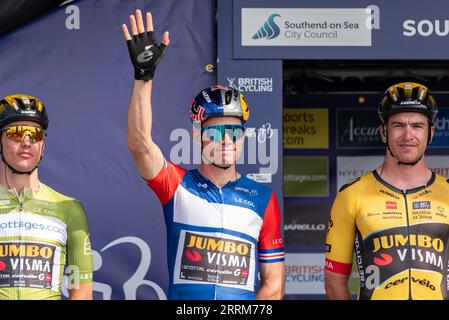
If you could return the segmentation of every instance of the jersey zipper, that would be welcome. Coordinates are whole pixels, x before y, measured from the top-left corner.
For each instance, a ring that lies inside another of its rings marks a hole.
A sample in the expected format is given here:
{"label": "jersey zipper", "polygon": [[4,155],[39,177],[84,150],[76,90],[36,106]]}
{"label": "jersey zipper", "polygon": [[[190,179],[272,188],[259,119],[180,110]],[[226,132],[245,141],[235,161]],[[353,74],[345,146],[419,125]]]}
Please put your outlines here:
{"label": "jersey zipper", "polygon": [[408,205],[406,193],[406,190],[403,190],[402,195],[403,193],[404,199],[406,212],[407,230],[407,237],[408,241],[407,241],[409,262],[409,266],[408,270],[409,270],[408,274],[409,290],[409,300],[412,300],[412,278],[411,274],[412,262],[412,255],[410,241],[410,227],[409,218]]}
{"label": "jersey zipper", "polygon": [[[17,194],[17,198],[19,203],[18,214],[19,219],[19,224],[23,223],[22,222],[23,201],[23,200],[19,194]],[[22,294],[21,296],[22,291],[21,287],[18,287],[17,293],[18,295],[18,299],[21,300],[22,296]],[[19,258],[18,267],[20,268],[22,257],[20,254],[20,249],[19,252]],[[20,243],[23,241],[21,232],[19,235]],[[21,268],[20,270],[20,274],[21,276],[23,275],[23,271]]]}
{"label": "jersey zipper", "polygon": [[[221,236],[222,240],[224,240],[223,237],[224,217],[224,210],[223,212],[224,198],[222,188],[218,188],[220,196],[220,201],[221,199],[220,206],[220,222]],[[215,285],[214,292],[214,300],[217,300],[217,293],[218,285]],[[217,263],[217,268],[219,272],[221,269],[219,266],[220,265],[218,264]],[[217,272],[218,277],[217,278],[221,275]]]}

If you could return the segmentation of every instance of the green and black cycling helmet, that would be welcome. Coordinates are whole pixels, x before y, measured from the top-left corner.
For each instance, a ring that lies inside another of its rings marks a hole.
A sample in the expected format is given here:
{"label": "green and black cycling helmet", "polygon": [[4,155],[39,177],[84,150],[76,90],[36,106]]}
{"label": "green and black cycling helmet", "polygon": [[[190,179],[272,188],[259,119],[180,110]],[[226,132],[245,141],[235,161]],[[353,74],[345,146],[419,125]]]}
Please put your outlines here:
{"label": "green and black cycling helmet", "polygon": [[33,96],[25,94],[15,94],[2,98],[0,101],[0,130],[12,122],[24,120],[33,121],[39,123],[44,131],[48,128],[48,116],[44,104],[37,98]]}
{"label": "green and black cycling helmet", "polygon": [[427,87],[421,84],[412,82],[401,82],[390,87],[385,91],[378,108],[378,113],[380,120],[383,125],[387,124],[388,117],[393,114],[403,112],[417,112],[426,115],[431,125],[433,124],[438,112],[438,108],[436,100]]}

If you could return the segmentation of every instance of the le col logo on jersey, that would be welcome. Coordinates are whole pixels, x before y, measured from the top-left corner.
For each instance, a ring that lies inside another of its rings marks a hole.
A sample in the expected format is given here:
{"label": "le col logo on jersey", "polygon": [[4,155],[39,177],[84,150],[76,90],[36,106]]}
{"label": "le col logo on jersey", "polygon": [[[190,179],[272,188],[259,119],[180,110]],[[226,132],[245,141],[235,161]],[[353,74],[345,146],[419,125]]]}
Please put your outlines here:
{"label": "le col logo on jersey", "polygon": [[234,201],[237,203],[243,204],[248,206],[255,207],[255,206],[254,202],[244,199],[238,197],[234,197]]}

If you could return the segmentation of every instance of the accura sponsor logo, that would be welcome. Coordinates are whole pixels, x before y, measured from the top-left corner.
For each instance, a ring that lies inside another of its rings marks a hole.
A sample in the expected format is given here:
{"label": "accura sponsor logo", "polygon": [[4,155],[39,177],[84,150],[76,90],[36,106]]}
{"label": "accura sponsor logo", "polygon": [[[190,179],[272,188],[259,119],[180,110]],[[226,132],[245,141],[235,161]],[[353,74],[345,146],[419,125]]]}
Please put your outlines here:
{"label": "accura sponsor logo", "polygon": [[383,148],[384,146],[379,133],[379,127],[371,120],[377,117],[377,110],[372,109],[372,110],[349,109],[347,110],[337,110],[338,148]]}

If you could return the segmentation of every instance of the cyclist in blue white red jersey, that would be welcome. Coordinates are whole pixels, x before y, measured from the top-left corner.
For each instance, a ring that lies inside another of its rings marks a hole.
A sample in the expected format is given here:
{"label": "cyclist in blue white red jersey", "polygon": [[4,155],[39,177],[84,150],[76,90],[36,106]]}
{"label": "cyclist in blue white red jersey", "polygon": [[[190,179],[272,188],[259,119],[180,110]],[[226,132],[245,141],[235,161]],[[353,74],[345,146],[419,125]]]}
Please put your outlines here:
{"label": "cyclist in blue white red jersey", "polygon": [[[239,174],[236,170],[235,164],[244,142],[244,125],[250,115],[248,106],[241,92],[226,86],[215,86],[202,90],[195,98],[190,109],[190,117],[194,125],[193,133],[202,149],[202,162],[198,168],[189,171],[165,159],[161,151],[151,137],[152,121],[152,108],[151,103],[152,81],[156,66],[162,57],[164,49],[169,43],[169,34],[165,32],[160,46],[155,42],[151,14],[146,15],[147,25],[145,31],[142,14],[138,9],[135,14],[130,16],[131,36],[125,23],[122,28],[135,70],[135,79],[128,114],[128,141],[129,149],[142,176],[158,197],[163,207],[166,225],[169,275],[169,299],[282,299],[284,288],[284,252],[280,232],[280,213],[276,196],[270,189]],[[256,288],[260,271],[260,287]]]}

